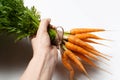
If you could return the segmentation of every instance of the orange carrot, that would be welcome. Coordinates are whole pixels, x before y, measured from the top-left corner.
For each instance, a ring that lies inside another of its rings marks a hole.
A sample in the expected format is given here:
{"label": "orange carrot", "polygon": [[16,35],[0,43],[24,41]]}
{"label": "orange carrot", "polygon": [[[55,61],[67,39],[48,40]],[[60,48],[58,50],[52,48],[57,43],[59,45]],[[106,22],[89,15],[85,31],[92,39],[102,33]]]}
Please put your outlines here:
{"label": "orange carrot", "polygon": [[74,44],[82,47],[83,48],[96,55],[104,58],[108,60],[104,55],[104,54],[101,53],[96,50],[95,48],[81,40],[76,37],[72,35],[71,34],[68,38],[68,41]]}
{"label": "orange carrot", "polygon": [[88,39],[83,39],[81,40],[87,42],[91,43],[100,44],[92,40]]}
{"label": "orange carrot", "polygon": [[86,50],[96,55],[97,56],[99,56],[107,60],[110,60],[104,56],[108,56],[106,55],[104,55],[104,54],[100,52],[95,49],[84,48],[86,49]]}
{"label": "orange carrot", "polygon": [[93,62],[91,62],[93,61],[89,59],[89,58],[82,54],[76,53],[74,54],[83,60],[90,65],[94,67],[104,71],[111,74],[111,73],[104,69],[98,66]]}
{"label": "orange carrot", "polygon": [[69,58],[75,62],[81,69],[86,75],[88,75],[87,72],[81,62],[77,59],[76,55],[69,50],[65,50],[65,52]]}
{"label": "orange carrot", "polygon": [[93,49],[93,47],[87,43],[76,37],[72,35],[68,36],[68,41],[74,44],[79,46],[84,47],[91,49]]}
{"label": "orange carrot", "polygon": [[91,61],[93,60],[91,60],[86,56],[82,54],[78,53],[75,53],[75,55],[79,57],[81,59],[88,63],[90,65],[96,67],[96,65]]}
{"label": "orange carrot", "polygon": [[89,39],[83,39],[81,40],[85,42],[92,43],[102,45],[107,46],[101,43],[99,43]]}
{"label": "orange carrot", "polygon": [[71,32],[69,33],[73,34],[77,34],[86,33],[93,32],[106,31],[104,29],[100,29],[92,28],[75,28],[69,31]]}
{"label": "orange carrot", "polygon": [[88,39],[89,38],[94,39],[105,40],[105,39],[99,37],[93,34],[88,33],[84,33],[82,34],[76,34],[75,36],[79,38],[80,39]]}
{"label": "orange carrot", "polygon": [[[92,43],[104,46],[108,47],[110,46],[97,42],[90,39],[83,39],[81,40],[88,43]],[[107,39],[106,38],[106,40],[107,40]]]}
{"label": "orange carrot", "polygon": [[[73,66],[75,66],[80,72],[84,72],[83,71],[79,66],[78,64],[73,61],[73,60],[69,58],[69,59]],[[79,59],[79,61],[80,61],[80,60]]]}
{"label": "orange carrot", "polygon": [[88,56],[93,59],[96,60],[98,60],[95,55],[94,55],[90,53],[84,49],[80,47],[69,42],[65,42],[66,49],[67,47],[68,49],[73,51],[76,52],[81,53]]}
{"label": "orange carrot", "polygon": [[69,62],[68,56],[67,56],[65,52],[62,54],[62,62],[65,68],[69,70],[70,74],[70,80],[73,80],[74,78],[74,71],[70,63]]}

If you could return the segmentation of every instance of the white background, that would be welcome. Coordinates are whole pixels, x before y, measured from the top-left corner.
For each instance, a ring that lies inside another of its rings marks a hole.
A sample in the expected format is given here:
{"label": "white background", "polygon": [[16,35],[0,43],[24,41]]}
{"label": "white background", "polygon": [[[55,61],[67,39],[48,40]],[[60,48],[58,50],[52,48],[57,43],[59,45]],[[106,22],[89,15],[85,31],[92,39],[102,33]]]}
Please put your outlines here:
{"label": "white background", "polygon": [[[35,5],[37,9],[40,13],[41,14],[41,18],[51,18],[51,24],[55,25],[56,26],[63,26],[63,28],[67,31],[73,28],[78,27],[88,27],[92,28],[95,27],[99,28],[103,28],[107,30],[106,32],[96,33],[98,35],[106,38],[111,40],[113,41],[98,41],[105,44],[109,46],[110,47],[100,46],[94,45],[96,49],[97,49],[104,53],[108,54],[113,57],[112,58],[109,62],[104,60],[108,65],[106,65],[100,62],[99,65],[100,66],[108,71],[112,73],[113,74],[109,74],[105,72],[98,69],[94,69],[89,66],[87,69],[90,76],[91,79],[92,77],[92,80],[119,80],[120,72],[120,68],[119,70],[120,64],[120,52],[117,50],[120,49],[120,36],[119,38],[120,32],[120,1],[118,0],[26,0],[25,3],[25,5],[31,7],[29,6]],[[12,38],[4,36],[4,39],[2,35],[0,43],[0,69],[0,80],[18,80],[21,75],[25,69],[25,68],[31,57],[32,52],[31,47],[31,46],[27,40],[26,39],[19,42],[15,44]],[[67,77],[70,75],[67,75],[66,70],[61,64],[59,61],[56,67],[56,70],[53,76],[53,80],[67,80]],[[78,79],[76,80],[88,80],[85,76],[77,71],[76,75],[74,76]]]}

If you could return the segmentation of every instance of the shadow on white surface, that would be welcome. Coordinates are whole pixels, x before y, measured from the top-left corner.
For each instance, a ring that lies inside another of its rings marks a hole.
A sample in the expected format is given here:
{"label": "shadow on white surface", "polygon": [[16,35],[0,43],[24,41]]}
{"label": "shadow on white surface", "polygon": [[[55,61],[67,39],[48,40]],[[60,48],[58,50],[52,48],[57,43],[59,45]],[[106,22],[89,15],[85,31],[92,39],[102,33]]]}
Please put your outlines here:
{"label": "shadow on white surface", "polygon": [[[9,37],[4,35],[2,36],[0,36],[0,80],[18,80],[20,76],[21,76],[25,69],[32,56],[32,49],[30,43],[27,39],[22,40],[16,43],[15,44],[14,39],[13,37]],[[59,57],[59,61],[56,67],[52,80],[68,80],[69,74],[67,70],[65,69],[60,60],[60,55]],[[91,79],[96,80],[97,77],[97,79],[98,80],[102,80],[98,78],[102,76],[98,76],[101,75],[105,77],[111,77],[109,76],[105,72],[101,72],[100,70],[93,68],[88,65],[85,65],[86,68]],[[76,69],[75,72],[76,72],[75,75],[76,80],[88,80],[88,78]],[[98,64],[99,66],[99,63],[95,63]],[[108,79],[110,78],[105,78]],[[103,68],[103,65],[102,66]]]}

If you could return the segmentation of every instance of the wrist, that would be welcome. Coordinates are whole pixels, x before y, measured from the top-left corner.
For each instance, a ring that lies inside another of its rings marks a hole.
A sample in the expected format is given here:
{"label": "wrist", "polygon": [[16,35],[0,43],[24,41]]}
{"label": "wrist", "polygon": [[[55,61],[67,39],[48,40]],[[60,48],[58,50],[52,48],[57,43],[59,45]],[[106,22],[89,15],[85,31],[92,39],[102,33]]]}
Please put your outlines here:
{"label": "wrist", "polygon": [[45,49],[39,49],[33,50],[33,58],[36,57],[45,56],[49,53],[49,49],[48,51],[46,47]]}

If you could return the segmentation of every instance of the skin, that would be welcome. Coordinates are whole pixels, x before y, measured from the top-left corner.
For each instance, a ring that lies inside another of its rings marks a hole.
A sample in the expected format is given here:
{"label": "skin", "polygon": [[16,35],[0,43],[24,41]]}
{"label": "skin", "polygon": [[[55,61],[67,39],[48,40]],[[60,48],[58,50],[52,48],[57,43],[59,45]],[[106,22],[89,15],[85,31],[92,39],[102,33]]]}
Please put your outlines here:
{"label": "skin", "polygon": [[43,19],[43,21],[42,19],[38,30],[36,35],[31,38],[31,42],[33,50],[33,56],[28,65],[25,71],[21,77],[20,80],[51,80],[56,64],[58,60],[58,55],[56,54],[58,54],[56,46],[52,45],[51,45],[49,36],[47,32],[47,28],[50,23],[50,19]]}

